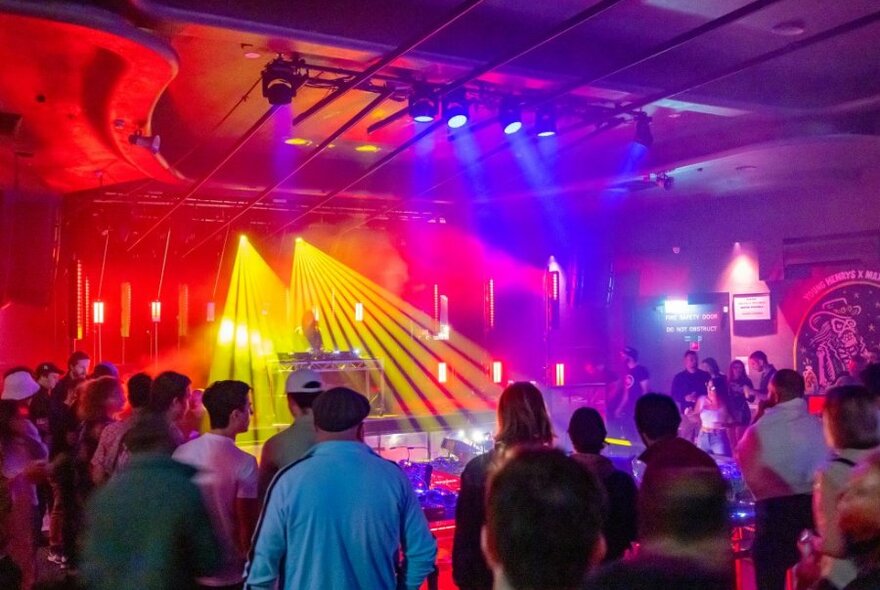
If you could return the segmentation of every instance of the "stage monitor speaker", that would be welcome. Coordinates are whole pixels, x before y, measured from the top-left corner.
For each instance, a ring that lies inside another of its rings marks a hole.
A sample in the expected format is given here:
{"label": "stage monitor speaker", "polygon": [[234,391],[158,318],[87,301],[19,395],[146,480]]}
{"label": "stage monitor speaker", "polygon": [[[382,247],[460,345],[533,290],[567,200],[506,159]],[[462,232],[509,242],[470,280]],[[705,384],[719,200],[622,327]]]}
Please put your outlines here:
{"label": "stage monitor speaker", "polygon": [[24,193],[9,190],[3,191],[0,206],[0,283],[3,302],[13,302],[42,307],[47,306],[51,301],[58,254],[59,219],[60,199],[58,195],[43,193]]}

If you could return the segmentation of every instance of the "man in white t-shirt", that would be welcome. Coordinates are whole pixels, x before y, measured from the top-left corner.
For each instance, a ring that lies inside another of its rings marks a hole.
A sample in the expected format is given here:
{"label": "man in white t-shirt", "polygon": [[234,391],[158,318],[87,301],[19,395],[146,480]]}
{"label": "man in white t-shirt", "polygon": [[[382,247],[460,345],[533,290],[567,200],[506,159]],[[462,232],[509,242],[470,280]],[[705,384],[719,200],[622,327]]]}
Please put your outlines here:
{"label": "man in white t-shirt", "polygon": [[210,431],[178,447],[173,456],[175,460],[195,467],[199,472],[195,480],[201,490],[223,551],[222,568],[215,577],[198,579],[201,588],[241,589],[245,560],[259,511],[258,490],[258,471],[256,458],[235,447],[236,436],[247,431],[252,411],[248,385],[240,381],[216,381],[204,393],[203,401],[210,418]]}

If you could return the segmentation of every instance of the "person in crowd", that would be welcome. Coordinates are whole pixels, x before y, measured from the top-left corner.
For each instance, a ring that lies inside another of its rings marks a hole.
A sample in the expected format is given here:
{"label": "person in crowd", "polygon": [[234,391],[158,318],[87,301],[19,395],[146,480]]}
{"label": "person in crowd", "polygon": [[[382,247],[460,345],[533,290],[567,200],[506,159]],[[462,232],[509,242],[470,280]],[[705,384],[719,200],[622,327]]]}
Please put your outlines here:
{"label": "person in crowd", "polygon": [[164,414],[145,412],[136,417],[135,422],[124,438],[124,444],[131,454],[128,465],[93,494],[87,509],[80,572],[87,588],[94,590],[138,589],[143,590],[175,590],[196,588],[196,578],[215,574],[220,566],[220,548],[199,488],[192,480],[196,472],[194,468],[171,459],[171,454],[176,445]]}
{"label": "person in crowd", "polygon": [[14,523],[12,522],[13,510],[13,499],[8,480],[0,472],[0,588],[12,590],[21,590],[22,581],[22,571],[8,552],[8,546],[13,534]]}
{"label": "person in crowd", "polygon": [[178,422],[180,429],[185,440],[191,440],[205,433],[209,428],[207,421],[206,409],[203,402],[204,389],[192,389],[190,402],[186,411],[182,417]]}
{"label": "person in crowd", "polygon": [[673,399],[679,404],[679,408],[683,412],[687,409],[693,407],[700,396],[706,394],[706,386],[712,375],[698,368],[699,363],[698,354],[691,349],[684,353],[684,370],[676,374],[673,379],[670,392]]}
{"label": "person in crowd", "polygon": [[729,366],[727,378],[728,394],[728,410],[734,426],[734,441],[738,442],[752,421],[751,410],[747,399],[754,398],[753,390],[754,386],[747,374],[745,364],[739,360],[733,360]]}
{"label": "person in crowd", "polygon": [[710,357],[706,357],[700,362],[699,367],[703,371],[708,373],[712,378],[723,377],[723,375],[720,370],[720,367],[718,363],[714,358]]}
{"label": "person in crowd", "polygon": [[360,394],[343,386],[323,392],[312,405],[318,443],[301,460],[282,469],[272,481],[257,529],[247,572],[246,588],[287,588],[331,590],[356,588],[417,589],[433,570],[437,547],[410,481],[398,466],[382,458],[363,443],[364,421],[370,411],[369,401]]}
{"label": "person in crowd", "polygon": [[553,436],[551,422],[541,393],[536,386],[528,382],[516,382],[505,388],[499,399],[497,409],[497,430],[494,449],[476,457],[467,464],[462,474],[460,491],[456,509],[452,559],[453,579],[462,590],[490,590],[493,584],[492,573],[482,553],[480,542],[481,529],[485,523],[485,497],[488,477],[504,462],[506,455],[518,446],[552,446]]}
{"label": "person in crowd", "polygon": [[47,447],[51,445],[51,429],[50,422],[52,414],[52,401],[51,396],[52,392],[59,382],[62,372],[57,366],[50,362],[45,362],[38,365],[34,374],[40,389],[30,402],[28,409],[28,417],[34,424]]}
{"label": "person in crowd", "polygon": [[639,351],[633,347],[627,346],[622,349],[621,355],[624,365],[622,377],[617,387],[617,395],[608,405],[608,414],[617,434],[626,437],[633,436],[632,427],[632,418],[637,400],[643,395],[649,391],[649,383],[650,375],[647,369],[639,363]]}
{"label": "person in crowd", "polygon": [[279,470],[300,459],[315,443],[315,434],[312,407],[313,402],[324,389],[319,374],[309,369],[298,369],[288,376],[285,387],[287,396],[288,407],[294,420],[291,426],[268,439],[262,449],[259,469],[260,481],[260,496],[264,497],[272,479]]}
{"label": "person in crowd", "polygon": [[669,396],[653,392],[642,397],[637,404],[635,419],[637,428],[641,438],[647,448],[639,457],[640,461],[646,465],[644,476],[654,469],[675,467],[680,468],[704,468],[720,472],[716,462],[705,452],[696,447],[693,443],[678,436],[678,432],[682,420],[677,403]]}
{"label": "person in crowd", "polygon": [[736,455],[746,484],[756,498],[756,515],[755,536],[752,551],[758,590],[783,590],[785,583],[787,570],[799,560],[797,540],[802,529],[813,529],[812,506],[813,473],[825,462],[828,452],[820,421],[809,413],[804,396],[805,385],[803,377],[794,370],[783,369],[776,372],[770,382],[766,410],[746,432],[736,448]]}
{"label": "person in crowd", "polygon": [[107,361],[103,361],[96,364],[91,375],[89,375],[88,379],[97,379],[101,377],[112,377],[118,380],[120,376],[118,368],[111,362]]}
{"label": "person in crowd", "polygon": [[835,454],[817,473],[814,487],[813,510],[818,536],[816,540],[816,553],[821,555],[821,576],[826,582],[826,587],[841,589],[854,580],[857,574],[856,564],[844,558],[846,554],[846,545],[839,526],[838,501],[847,487],[852,468],[880,445],[880,436],[878,432],[878,412],[872,395],[862,386],[833,387],[827,391],[823,411],[823,422],[826,441]]}
{"label": "person in crowd", "polygon": [[874,452],[863,458],[853,470],[848,485],[844,490],[838,505],[839,525],[846,548],[846,557],[857,565],[857,577],[846,586],[843,590],[874,590],[880,587],[880,453]]}
{"label": "person in crowd", "polygon": [[89,380],[79,386],[83,389],[78,395],[78,416],[80,423],[77,440],[72,453],[72,481],[65,481],[60,536],[56,535],[52,550],[51,561],[63,567],[76,563],[78,555],[78,543],[86,503],[94,488],[91,473],[91,460],[98,446],[102,432],[106,427],[114,422],[114,417],[124,406],[124,396],[121,384],[116,378],[109,376]]}
{"label": "person in crowd", "polygon": [[645,474],[639,496],[639,547],[636,556],[607,565],[593,574],[585,585],[585,590],[729,590],[735,587],[734,565],[730,539],[728,515],[727,486],[717,469],[697,467],[654,469]]}
{"label": "person in crowd", "polygon": [[132,413],[124,419],[107,425],[101,433],[98,444],[91,461],[91,476],[95,485],[102,485],[127,459],[127,451],[123,449],[121,443],[125,435],[130,429],[139,415],[144,412],[149,402],[152,380],[150,376],[145,373],[138,373],[129,378],[127,383],[128,401]]}
{"label": "person in crowd", "polygon": [[715,455],[728,457],[732,455],[728,431],[731,421],[729,410],[729,399],[726,378],[722,376],[713,378],[706,384],[707,394],[699,397],[692,411],[688,414],[700,427],[697,443],[698,447],[702,450]]}
{"label": "person in crowd", "polygon": [[60,379],[52,392],[52,397],[55,401],[58,408],[75,408],[70,412],[64,412],[67,415],[72,412],[75,416],[75,409],[76,400],[75,393],[77,389],[88,377],[91,360],[88,354],[82,351],[75,351],[68,359],[67,367],[68,369],[67,373]]}
{"label": "person in crowd", "polygon": [[573,459],[593,473],[603,485],[608,499],[608,516],[603,527],[603,532],[607,546],[605,561],[621,559],[636,537],[637,514],[636,509],[637,488],[631,475],[615,468],[609,459],[601,455],[607,433],[604,422],[599,412],[592,408],[583,407],[577,409],[571,417],[568,428],[568,433],[575,451],[572,455]]}
{"label": "person in crowd", "polygon": [[9,370],[4,377],[2,395],[0,401],[0,467],[10,496],[11,504],[6,523],[11,534],[7,537],[6,552],[21,573],[23,588],[30,588],[35,580],[35,564],[36,540],[40,532],[36,515],[38,503],[35,482],[42,478],[48,453],[35,426],[28,420],[21,416],[20,407],[40,389],[29,370],[23,367]]}
{"label": "person in crowd", "polygon": [[880,400],[880,363],[870,363],[860,372],[859,377],[861,382],[876,399]]}
{"label": "person in crowd", "polygon": [[[773,365],[769,363],[767,355],[763,352],[759,350],[751,353],[749,357],[749,367],[751,371],[759,376],[759,384],[757,388],[752,388],[752,393],[758,401],[766,401],[769,397],[769,384],[777,370]],[[753,401],[750,397],[749,401]]]}
{"label": "person in crowd", "polygon": [[187,376],[171,371],[166,371],[159,375],[152,381],[149,406],[152,411],[164,414],[169,423],[174,441],[178,446],[186,440],[178,423],[188,409],[191,392],[191,381]]}
{"label": "person in crowd", "polygon": [[487,499],[487,520],[483,536],[483,550],[493,572],[495,590],[580,590],[587,572],[601,561],[606,548],[602,534],[603,516],[603,491],[597,478],[559,450],[539,447],[517,449],[512,456],[491,478]]}
{"label": "person in crowd", "polygon": [[179,446],[172,458],[199,470],[195,480],[201,490],[221,546],[222,566],[216,575],[198,580],[201,588],[242,588],[245,560],[259,512],[257,460],[234,445],[236,437],[249,429],[252,412],[249,385],[240,381],[226,380],[214,383],[205,390],[203,400],[210,419],[210,431]]}

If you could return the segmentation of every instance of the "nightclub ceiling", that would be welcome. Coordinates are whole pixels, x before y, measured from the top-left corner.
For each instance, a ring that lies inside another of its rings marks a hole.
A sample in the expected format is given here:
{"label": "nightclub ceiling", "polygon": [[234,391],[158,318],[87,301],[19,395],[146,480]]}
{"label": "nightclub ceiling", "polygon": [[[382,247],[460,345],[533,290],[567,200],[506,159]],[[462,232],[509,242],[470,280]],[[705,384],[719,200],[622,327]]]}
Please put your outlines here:
{"label": "nightclub ceiling", "polygon": [[[257,226],[274,233],[329,215],[361,221],[387,217],[436,221],[451,215],[460,199],[491,203],[521,201],[537,194],[570,198],[587,207],[603,192],[659,199],[672,176],[676,192],[699,197],[815,181],[812,176],[859,175],[880,153],[880,62],[875,58],[880,18],[875,1],[767,0],[624,0],[536,2],[515,0],[340,0],[236,2],[201,0],[53,3],[0,0],[4,83],[0,92],[2,181],[65,194],[69,200],[110,210],[124,209],[132,219],[131,247],[174,219],[199,220],[205,227],[193,244],[196,248],[229,227]],[[441,121],[417,124],[406,111],[409,97],[419,87],[442,97],[463,89],[471,106],[467,126],[452,131]],[[298,60],[302,81],[291,104],[272,109],[260,90],[261,73],[278,55]],[[497,113],[506,100],[523,109],[523,131],[505,137]],[[635,121],[642,110],[650,117],[654,144],[648,152],[634,150]],[[535,114],[549,106],[557,117],[557,136],[535,137]],[[133,134],[162,136],[158,154],[128,142]],[[791,164],[811,162],[809,175]]]}

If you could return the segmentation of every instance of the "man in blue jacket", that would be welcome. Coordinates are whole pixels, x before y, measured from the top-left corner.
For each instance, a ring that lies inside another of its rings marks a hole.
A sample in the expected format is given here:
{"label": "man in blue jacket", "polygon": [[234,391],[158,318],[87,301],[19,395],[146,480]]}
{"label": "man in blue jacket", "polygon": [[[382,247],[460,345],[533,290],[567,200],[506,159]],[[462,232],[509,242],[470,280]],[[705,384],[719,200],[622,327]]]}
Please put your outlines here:
{"label": "man in blue jacket", "polygon": [[365,396],[347,388],[337,387],[323,393],[312,403],[317,443],[303,458],[280,471],[268,490],[266,503],[258,525],[248,567],[245,589],[294,588],[304,590],[417,590],[434,567],[436,545],[411,484],[397,465],[382,458],[363,443],[364,421],[371,409]]}

